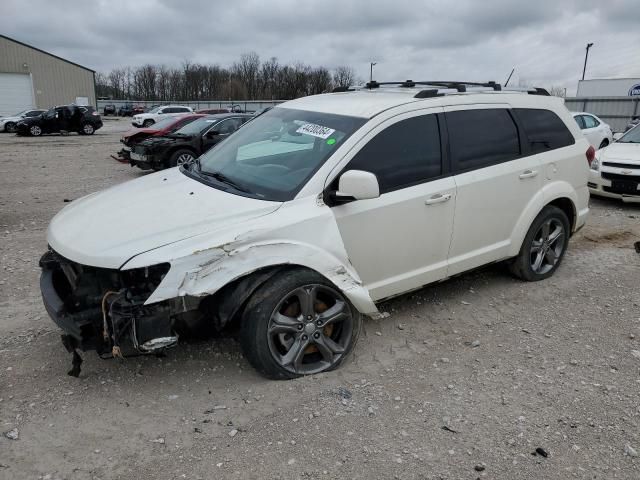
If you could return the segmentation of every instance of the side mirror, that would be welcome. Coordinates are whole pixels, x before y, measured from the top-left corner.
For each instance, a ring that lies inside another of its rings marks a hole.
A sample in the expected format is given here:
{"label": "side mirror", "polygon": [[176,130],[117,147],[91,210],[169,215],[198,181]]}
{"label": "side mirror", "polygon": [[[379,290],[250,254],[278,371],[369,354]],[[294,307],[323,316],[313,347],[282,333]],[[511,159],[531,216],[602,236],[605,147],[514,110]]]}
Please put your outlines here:
{"label": "side mirror", "polygon": [[625,133],[619,132],[613,134],[613,140],[616,141],[620,139],[624,134]]}
{"label": "side mirror", "polygon": [[220,134],[220,132],[216,130],[211,130],[206,133],[206,137],[209,139],[213,139],[214,138]]}
{"label": "side mirror", "polygon": [[376,175],[370,172],[358,170],[349,170],[341,175],[339,182],[339,187],[337,192],[335,192],[335,199],[339,201],[340,199],[349,200],[349,199],[362,200],[377,198],[380,196],[379,185]]}

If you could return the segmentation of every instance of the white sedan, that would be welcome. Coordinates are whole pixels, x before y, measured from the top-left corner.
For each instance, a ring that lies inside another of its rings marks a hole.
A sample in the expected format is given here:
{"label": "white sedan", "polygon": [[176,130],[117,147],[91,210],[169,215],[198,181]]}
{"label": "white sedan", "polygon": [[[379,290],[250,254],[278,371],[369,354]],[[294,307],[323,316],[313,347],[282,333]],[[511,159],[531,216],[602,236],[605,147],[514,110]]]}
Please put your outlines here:
{"label": "white sedan", "polygon": [[572,115],[585,136],[594,148],[599,149],[606,147],[613,142],[613,134],[610,126],[599,118],[596,115],[584,112],[572,112]]}
{"label": "white sedan", "polygon": [[635,127],[626,133],[607,148],[597,152],[596,157],[591,164],[590,175],[588,186],[591,194],[611,198],[616,198],[629,203],[640,203],[640,127]]}

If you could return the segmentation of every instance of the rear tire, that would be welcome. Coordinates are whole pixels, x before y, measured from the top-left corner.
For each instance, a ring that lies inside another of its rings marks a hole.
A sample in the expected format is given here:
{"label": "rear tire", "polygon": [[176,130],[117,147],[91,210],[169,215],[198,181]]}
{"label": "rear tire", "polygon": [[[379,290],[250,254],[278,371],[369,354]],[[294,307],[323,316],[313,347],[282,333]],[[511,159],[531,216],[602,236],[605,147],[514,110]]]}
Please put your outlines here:
{"label": "rear tire", "polygon": [[15,133],[16,131],[16,123],[14,122],[7,122],[4,128],[5,132],[10,133]]}
{"label": "rear tire", "polygon": [[509,264],[509,268],[512,274],[525,281],[539,281],[552,276],[561,263],[568,245],[570,233],[570,224],[566,214],[560,209],[554,206],[548,205],[540,213],[533,222],[524,240],[519,254]]}
{"label": "rear tire", "polygon": [[599,149],[601,149],[606,147],[610,144],[609,143],[608,139],[604,139],[601,143],[599,147]]}
{"label": "rear tire", "polygon": [[288,379],[332,370],[340,366],[354,349],[361,328],[362,317],[338,288],[318,273],[305,269],[294,269],[277,275],[258,288],[250,298],[242,314],[240,336],[240,343],[249,362],[260,374],[271,379]]}
{"label": "rear tire", "polygon": [[143,122],[143,128],[147,128],[154,124],[155,122],[152,120],[148,119]]}

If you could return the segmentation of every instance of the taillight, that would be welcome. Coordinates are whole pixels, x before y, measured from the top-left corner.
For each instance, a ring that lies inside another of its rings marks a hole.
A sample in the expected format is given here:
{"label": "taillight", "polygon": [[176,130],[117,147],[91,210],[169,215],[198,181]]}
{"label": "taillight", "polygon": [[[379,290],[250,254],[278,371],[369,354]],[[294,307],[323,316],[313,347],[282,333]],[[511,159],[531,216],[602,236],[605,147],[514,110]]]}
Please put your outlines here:
{"label": "taillight", "polygon": [[586,156],[589,166],[591,166],[591,164],[595,158],[596,151],[594,147],[590,145],[586,152]]}

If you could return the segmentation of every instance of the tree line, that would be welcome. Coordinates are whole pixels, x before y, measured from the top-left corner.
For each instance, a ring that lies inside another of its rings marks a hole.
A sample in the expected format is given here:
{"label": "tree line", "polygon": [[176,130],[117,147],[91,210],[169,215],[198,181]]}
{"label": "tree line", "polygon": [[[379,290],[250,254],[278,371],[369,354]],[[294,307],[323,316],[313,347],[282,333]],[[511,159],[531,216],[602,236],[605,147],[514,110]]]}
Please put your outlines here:
{"label": "tree line", "polygon": [[269,99],[286,100],[330,91],[336,87],[345,87],[358,83],[354,70],[347,66],[340,66],[331,71],[324,67],[314,67],[301,63],[281,65],[275,56],[263,62],[257,53],[252,52],[241,55],[239,60],[230,67],[193,63],[187,60],[178,68],[149,64],[137,67],[116,68],[107,73],[96,73],[96,87],[98,97],[109,97],[115,99],[177,101],[218,100],[265,100]]}

